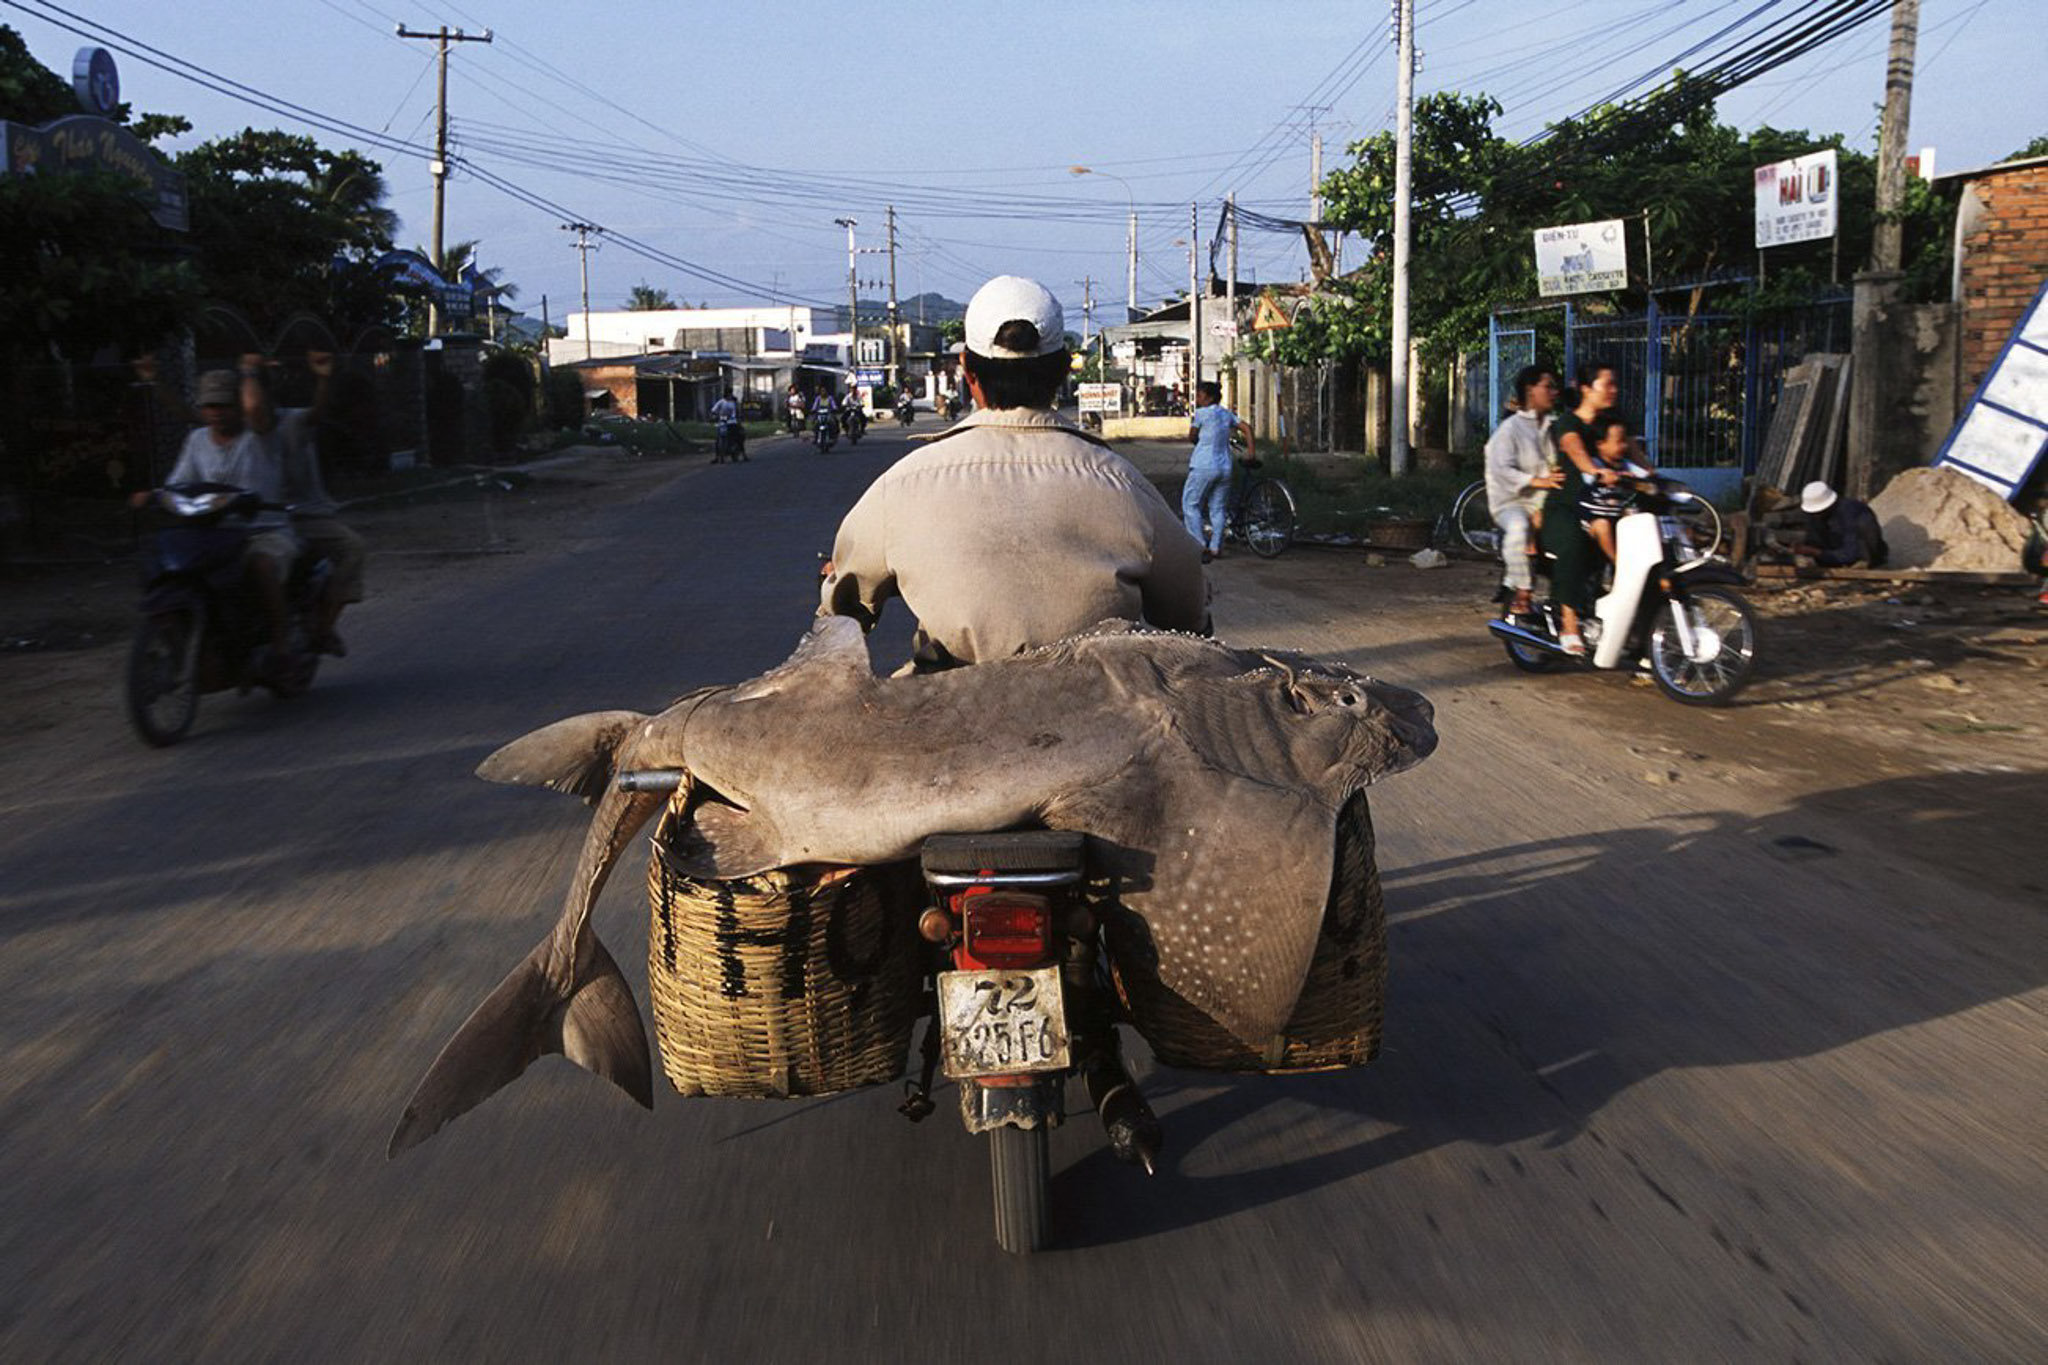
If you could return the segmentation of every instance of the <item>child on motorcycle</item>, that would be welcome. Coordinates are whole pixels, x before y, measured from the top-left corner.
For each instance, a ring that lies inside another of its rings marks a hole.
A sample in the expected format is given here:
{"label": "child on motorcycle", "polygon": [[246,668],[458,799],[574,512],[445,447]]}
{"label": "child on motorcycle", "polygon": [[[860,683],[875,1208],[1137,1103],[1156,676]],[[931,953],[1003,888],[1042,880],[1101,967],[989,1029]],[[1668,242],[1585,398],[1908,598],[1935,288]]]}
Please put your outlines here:
{"label": "child on motorcycle", "polygon": [[[1632,490],[1620,484],[1588,481],[1582,484],[1577,503],[1580,524],[1611,564],[1616,558],[1615,523],[1627,509]],[[1646,472],[1630,460],[1631,437],[1624,421],[1618,416],[1603,414],[1594,418],[1587,428],[1596,459],[1600,465],[1624,476],[1634,477]]]}

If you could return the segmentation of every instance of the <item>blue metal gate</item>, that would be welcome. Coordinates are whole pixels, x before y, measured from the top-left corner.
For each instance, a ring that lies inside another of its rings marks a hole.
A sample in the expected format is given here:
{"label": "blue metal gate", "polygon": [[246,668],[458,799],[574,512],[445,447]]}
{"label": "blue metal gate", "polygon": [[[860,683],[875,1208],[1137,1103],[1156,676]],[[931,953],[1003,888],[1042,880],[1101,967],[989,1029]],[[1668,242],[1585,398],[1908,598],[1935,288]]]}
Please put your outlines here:
{"label": "blue metal gate", "polygon": [[1556,363],[1567,381],[1578,364],[1595,361],[1613,367],[1622,395],[1620,409],[1658,466],[1687,470],[1688,481],[1717,496],[1733,490],[1744,473],[1751,473],[1777,403],[1784,372],[1812,351],[1849,351],[1851,308],[1849,293],[1823,295],[1793,309],[1763,313],[1729,307],[1729,296],[1753,288],[1745,277],[1673,285],[1654,291],[1645,312],[1627,316],[1590,315],[1568,303],[1497,310],[1489,323],[1489,366],[1493,420],[1504,414],[1515,370],[1537,359]]}

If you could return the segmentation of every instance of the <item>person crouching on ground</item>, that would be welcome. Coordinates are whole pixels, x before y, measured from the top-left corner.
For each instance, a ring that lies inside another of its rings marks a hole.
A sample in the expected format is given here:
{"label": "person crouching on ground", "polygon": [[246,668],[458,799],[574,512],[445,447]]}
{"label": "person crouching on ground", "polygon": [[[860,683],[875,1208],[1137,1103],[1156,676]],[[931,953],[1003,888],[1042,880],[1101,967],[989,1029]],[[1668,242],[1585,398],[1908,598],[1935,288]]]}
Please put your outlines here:
{"label": "person crouching on ground", "polygon": [[1807,520],[1805,541],[1794,547],[1794,554],[1808,556],[1822,567],[1885,567],[1889,552],[1876,516],[1867,503],[1839,496],[1825,481],[1808,482],[1801,494],[1801,508]]}
{"label": "person crouching on ground", "polygon": [[[1204,564],[1222,556],[1229,495],[1234,474],[1233,457],[1230,447],[1234,438],[1244,441],[1247,461],[1255,457],[1249,432],[1234,413],[1222,406],[1220,385],[1208,380],[1197,385],[1197,408],[1190,414],[1188,438],[1194,447],[1182,496],[1181,513],[1189,535],[1204,546],[1202,557]],[[1204,535],[1204,519],[1209,527]]]}
{"label": "person crouching on ground", "polygon": [[1489,510],[1501,533],[1504,584],[1513,592],[1506,614],[1512,618],[1532,611],[1534,529],[1539,525],[1543,495],[1561,485],[1562,477],[1553,467],[1547,434],[1553,421],[1559,386],[1555,372],[1539,364],[1521,369],[1514,378],[1514,409],[1499,425],[1485,446],[1485,480]]}

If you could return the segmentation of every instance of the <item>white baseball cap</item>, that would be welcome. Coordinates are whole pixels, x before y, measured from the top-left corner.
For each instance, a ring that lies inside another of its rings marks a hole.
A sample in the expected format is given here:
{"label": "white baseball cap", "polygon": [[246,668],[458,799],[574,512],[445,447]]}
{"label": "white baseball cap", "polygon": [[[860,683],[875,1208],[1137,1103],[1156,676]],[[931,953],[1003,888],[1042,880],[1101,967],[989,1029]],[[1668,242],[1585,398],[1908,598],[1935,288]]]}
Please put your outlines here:
{"label": "white baseball cap", "polygon": [[[979,356],[1006,360],[1029,359],[1058,352],[1066,347],[1063,309],[1055,297],[1041,283],[1022,277],[1007,275],[993,278],[976,291],[967,308],[965,318],[965,347]],[[1017,350],[998,345],[994,338],[1003,325],[1017,320],[1029,323],[1037,331],[1038,343],[1036,350]]]}
{"label": "white baseball cap", "polygon": [[1800,502],[1803,511],[1810,514],[1815,514],[1823,511],[1834,504],[1838,496],[1825,481],[1814,481],[1807,484],[1802,491]]}

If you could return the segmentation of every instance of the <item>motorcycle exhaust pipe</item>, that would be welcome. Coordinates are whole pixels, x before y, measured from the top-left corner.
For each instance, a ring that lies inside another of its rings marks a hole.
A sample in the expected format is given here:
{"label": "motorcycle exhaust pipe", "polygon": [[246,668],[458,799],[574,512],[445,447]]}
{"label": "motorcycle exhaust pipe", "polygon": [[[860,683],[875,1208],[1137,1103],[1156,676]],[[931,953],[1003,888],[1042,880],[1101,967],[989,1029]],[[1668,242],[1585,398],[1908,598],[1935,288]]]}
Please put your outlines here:
{"label": "motorcycle exhaust pipe", "polygon": [[1546,635],[1532,631],[1516,623],[1494,618],[1488,622],[1489,629],[1495,634],[1504,638],[1511,638],[1519,642],[1560,654],[1565,653],[1556,642]]}

